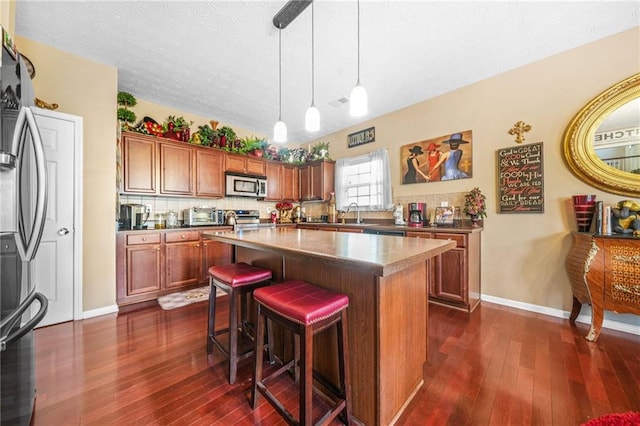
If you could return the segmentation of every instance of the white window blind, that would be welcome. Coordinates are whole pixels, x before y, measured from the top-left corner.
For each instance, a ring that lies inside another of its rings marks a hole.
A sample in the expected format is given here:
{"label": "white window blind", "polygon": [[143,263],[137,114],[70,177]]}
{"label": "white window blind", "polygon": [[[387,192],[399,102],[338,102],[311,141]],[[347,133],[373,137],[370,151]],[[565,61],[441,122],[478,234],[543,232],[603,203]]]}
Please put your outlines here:
{"label": "white window blind", "polygon": [[361,156],[340,159],[336,161],[335,183],[337,208],[345,211],[350,203],[357,203],[361,210],[388,210],[393,208],[391,195],[390,172],[388,153],[387,149],[380,149]]}

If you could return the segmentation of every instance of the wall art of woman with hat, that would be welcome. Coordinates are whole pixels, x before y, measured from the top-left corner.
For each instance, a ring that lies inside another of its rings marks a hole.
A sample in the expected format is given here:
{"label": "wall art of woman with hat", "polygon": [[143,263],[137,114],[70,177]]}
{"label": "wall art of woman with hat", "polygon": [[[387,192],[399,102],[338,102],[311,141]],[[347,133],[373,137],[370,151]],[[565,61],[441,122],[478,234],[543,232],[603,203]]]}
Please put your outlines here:
{"label": "wall art of woman with hat", "polygon": [[429,177],[425,173],[420,170],[418,156],[424,154],[421,147],[418,144],[409,149],[410,154],[407,159],[407,166],[408,170],[403,178],[403,184],[412,183],[417,183],[417,174],[421,175],[425,180],[425,181],[429,181]]}
{"label": "wall art of woman with hat", "polygon": [[441,145],[436,144],[432,142],[427,146],[427,156],[430,174],[428,175],[430,181],[440,181],[441,177],[440,168],[435,166],[440,160],[443,154],[439,149]]}
{"label": "wall art of woman with hat", "polygon": [[444,169],[445,171],[440,180],[450,180],[463,178],[467,178],[470,176],[459,168],[460,160],[464,152],[459,148],[461,144],[468,144],[469,142],[462,139],[462,133],[455,133],[450,136],[450,138],[441,142],[444,144],[448,144],[450,149],[449,151],[444,153],[436,165],[429,170],[429,176],[439,170],[440,165],[444,164]]}

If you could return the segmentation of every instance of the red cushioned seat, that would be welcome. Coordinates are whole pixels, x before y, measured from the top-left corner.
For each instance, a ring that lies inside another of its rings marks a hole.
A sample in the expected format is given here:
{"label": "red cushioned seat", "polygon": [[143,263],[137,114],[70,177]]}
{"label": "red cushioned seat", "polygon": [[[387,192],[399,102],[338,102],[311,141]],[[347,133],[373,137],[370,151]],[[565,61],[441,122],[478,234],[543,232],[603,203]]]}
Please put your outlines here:
{"label": "red cushioned seat", "polygon": [[348,296],[311,285],[303,281],[292,280],[277,285],[258,289],[254,291],[254,298],[261,303],[289,320],[305,325],[309,325],[333,315],[348,306],[349,302]]}
{"label": "red cushioned seat", "polygon": [[[351,390],[350,386],[347,313],[349,302],[348,296],[310,284],[300,280],[289,280],[272,286],[255,289],[253,294],[257,304],[257,317],[255,357],[251,395],[251,405],[255,410],[259,404],[259,397],[264,396],[280,415],[284,417],[288,424],[310,426],[313,421],[313,393],[315,389],[331,407],[322,416],[316,425],[331,425],[338,416],[344,424],[352,424]],[[268,319],[294,334],[294,357],[263,379],[263,355],[258,343],[263,341],[265,325]],[[338,382],[334,383],[318,371],[314,370],[314,352],[322,353],[323,358],[331,356],[331,351],[325,346],[314,350],[314,335],[330,327],[335,327],[336,333],[338,376]],[[299,384],[298,409],[298,419],[292,413],[269,388],[268,383],[293,368],[294,380]]]}
{"label": "red cushioned seat", "polygon": [[[210,285],[208,329],[207,334],[207,353],[211,354],[215,345],[229,361],[229,383],[235,384],[238,362],[252,355],[254,349],[244,344],[244,348],[239,348],[241,340],[252,339],[250,333],[253,329],[247,307],[247,299],[256,288],[269,285],[272,277],[271,270],[243,263],[213,266],[208,269]],[[229,295],[229,317],[228,326],[220,329],[216,329],[216,311],[217,289],[221,290]],[[268,331],[269,336],[266,347],[269,353],[269,359],[273,362],[273,355],[270,344],[271,340],[270,336],[272,332]],[[229,337],[226,345],[217,336],[228,333]],[[240,313],[238,313],[238,300],[240,304]],[[262,350],[262,341],[259,348]]]}
{"label": "red cushioned seat", "polygon": [[213,278],[226,284],[233,288],[268,280],[272,278],[272,272],[271,270],[254,266],[242,262],[227,265],[215,266],[210,267],[208,272]]}

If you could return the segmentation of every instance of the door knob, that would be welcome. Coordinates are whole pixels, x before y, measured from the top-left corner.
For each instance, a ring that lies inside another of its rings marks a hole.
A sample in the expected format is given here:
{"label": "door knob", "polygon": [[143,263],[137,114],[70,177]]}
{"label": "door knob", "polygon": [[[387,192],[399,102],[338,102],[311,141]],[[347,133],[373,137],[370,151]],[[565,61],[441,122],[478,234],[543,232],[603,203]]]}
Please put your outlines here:
{"label": "door knob", "polygon": [[68,228],[62,228],[57,231],[58,235],[62,236],[66,235],[70,232]]}

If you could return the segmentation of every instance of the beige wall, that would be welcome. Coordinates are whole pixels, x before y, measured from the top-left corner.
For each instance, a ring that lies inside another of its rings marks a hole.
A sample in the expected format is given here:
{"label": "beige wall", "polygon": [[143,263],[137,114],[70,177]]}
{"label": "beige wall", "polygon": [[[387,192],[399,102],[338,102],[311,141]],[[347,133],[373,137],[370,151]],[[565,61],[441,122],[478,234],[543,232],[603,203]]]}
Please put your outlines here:
{"label": "beige wall", "polygon": [[36,69],[36,76],[33,80],[36,96],[46,102],[59,104],[58,111],[83,117],[83,223],[83,310],[88,311],[115,304],[115,202],[116,198],[115,181],[116,102],[117,84],[117,69],[17,36],[16,42],[18,49],[30,58]]}
{"label": "beige wall", "polygon": [[[572,297],[564,265],[565,257],[570,245],[570,232],[576,228],[569,200],[572,194],[591,193],[611,205],[624,197],[605,193],[585,185],[571,174],[563,160],[561,143],[564,130],[571,118],[592,98],[615,83],[640,71],[640,27],[616,35],[534,63],[341,131],[320,139],[331,142],[331,157],[336,158],[358,155],[385,146],[389,148],[394,197],[414,197],[420,202],[427,194],[465,192],[478,185],[487,196],[489,207],[482,239],[482,293],[488,295],[557,309],[570,310]],[[545,210],[543,214],[497,214],[496,150],[516,145],[507,131],[520,119],[533,126],[524,143],[544,142],[544,174]],[[454,181],[401,185],[400,146],[468,129],[473,130],[473,178]],[[375,125],[376,142],[350,149],[346,147],[347,134]]]}
{"label": "beige wall", "polygon": [[10,35],[13,39],[15,36],[14,30],[15,24],[15,0],[2,0],[0,3],[0,24]]}
{"label": "beige wall", "polygon": [[[137,99],[137,105],[130,109],[135,112],[138,120],[142,120],[145,115],[152,118],[159,123],[163,123],[169,115],[184,117],[188,121],[193,121],[191,128],[192,133],[197,131],[199,126],[207,124],[216,117],[204,117],[186,112],[178,111],[172,108],[146,101],[141,99]],[[226,125],[232,127],[239,138],[254,135],[258,137],[267,137],[267,135],[258,134],[253,131],[230,125],[226,123],[220,122],[218,128]]]}

